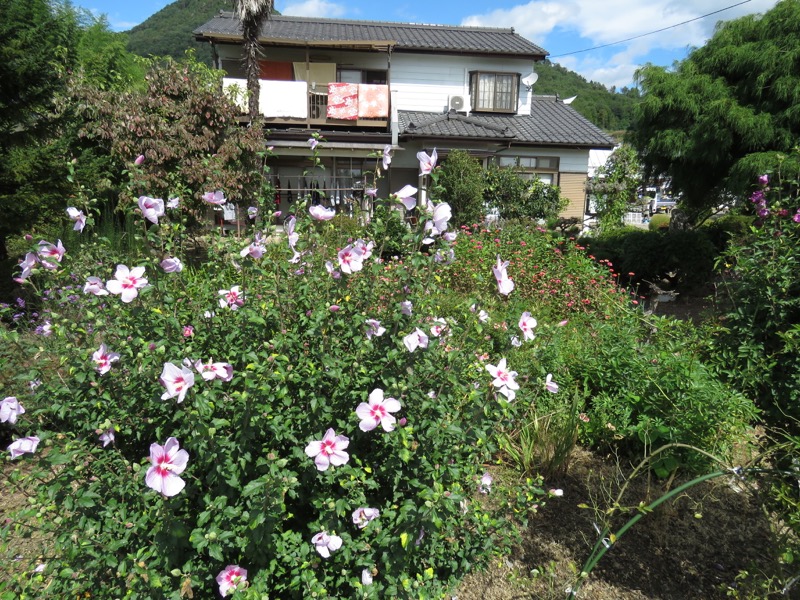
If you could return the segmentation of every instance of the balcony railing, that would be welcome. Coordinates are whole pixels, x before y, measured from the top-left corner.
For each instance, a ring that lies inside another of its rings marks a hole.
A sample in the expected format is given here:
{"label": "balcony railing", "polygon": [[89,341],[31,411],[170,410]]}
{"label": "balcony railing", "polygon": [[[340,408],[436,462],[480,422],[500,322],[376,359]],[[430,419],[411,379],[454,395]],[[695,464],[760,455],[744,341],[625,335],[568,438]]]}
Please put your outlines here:
{"label": "balcony railing", "polygon": [[[278,81],[261,79],[260,83],[259,106],[260,112],[268,122],[295,125],[338,125],[362,127],[386,127],[389,121],[389,95],[388,86],[382,85],[346,84],[316,85],[301,81]],[[245,79],[225,78],[223,82],[223,88],[236,102],[243,113],[247,113],[247,83]],[[333,95],[329,95],[329,90],[333,90]]]}

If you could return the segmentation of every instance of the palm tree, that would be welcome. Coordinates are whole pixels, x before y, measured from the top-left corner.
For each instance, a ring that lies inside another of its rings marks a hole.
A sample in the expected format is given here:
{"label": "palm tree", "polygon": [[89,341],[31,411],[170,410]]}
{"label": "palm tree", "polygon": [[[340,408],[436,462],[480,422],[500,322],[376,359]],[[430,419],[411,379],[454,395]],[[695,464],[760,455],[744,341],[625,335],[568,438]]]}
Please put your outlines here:
{"label": "palm tree", "polygon": [[268,19],[274,8],[274,0],[234,0],[235,12],[241,23],[243,35],[247,78],[247,87],[249,94],[249,102],[248,106],[251,119],[257,118],[259,112],[259,71],[258,58],[260,53],[259,34],[263,22]]}

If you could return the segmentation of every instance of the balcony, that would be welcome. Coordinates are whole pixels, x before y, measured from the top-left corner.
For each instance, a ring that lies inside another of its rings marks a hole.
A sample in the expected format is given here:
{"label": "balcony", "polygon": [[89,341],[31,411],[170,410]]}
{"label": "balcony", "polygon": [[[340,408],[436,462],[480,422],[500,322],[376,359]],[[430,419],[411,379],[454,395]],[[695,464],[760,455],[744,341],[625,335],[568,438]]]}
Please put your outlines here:
{"label": "balcony", "polygon": [[[339,126],[365,128],[387,128],[389,121],[389,90],[387,85],[334,83],[322,85],[298,81],[281,81],[260,79],[259,110],[267,123],[310,127],[329,126]],[[247,113],[247,83],[245,79],[223,78],[223,89],[237,104],[243,113]]]}

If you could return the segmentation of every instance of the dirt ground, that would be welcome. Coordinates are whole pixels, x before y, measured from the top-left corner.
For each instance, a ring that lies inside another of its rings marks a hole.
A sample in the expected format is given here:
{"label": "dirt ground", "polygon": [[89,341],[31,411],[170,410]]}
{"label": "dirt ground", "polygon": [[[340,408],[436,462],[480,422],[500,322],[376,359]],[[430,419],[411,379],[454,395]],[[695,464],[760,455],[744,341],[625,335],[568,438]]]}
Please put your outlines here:
{"label": "dirt ground", "polygon": [[[729,591],[737,588],[737,575],[742,571],[753,573],[769,568],[775,543],[768,519],[759,505],[755,490],[741,488],[733,475],[701,484],[647,515],[630,529],[601,560],[582,587],[577,597],[594,600],[709,600],[730,597]],[[577,448],[568,474],[558,481],[548,482],[548,486],[563,488],[564,497],[551,499],[534,519],[525,535],[525,541],[511,559],[484,572],[467,576],[454,597],[460,600],[564,599],[597,539],[593,523],[598,521],[594,510],[578,507],[582,504],[606,509],[622,483],[618,474],[626,470],[626,466],[616,464],[612,457],[600,457]],[[664,482],[643,476],[631,484],[622,502],[626,506],[637,506],[640,501],[651,502],[665,493]],[[616,529],[636,513],[632,512],[613,519]],[[673,481],[671,490],[681,482]]]}

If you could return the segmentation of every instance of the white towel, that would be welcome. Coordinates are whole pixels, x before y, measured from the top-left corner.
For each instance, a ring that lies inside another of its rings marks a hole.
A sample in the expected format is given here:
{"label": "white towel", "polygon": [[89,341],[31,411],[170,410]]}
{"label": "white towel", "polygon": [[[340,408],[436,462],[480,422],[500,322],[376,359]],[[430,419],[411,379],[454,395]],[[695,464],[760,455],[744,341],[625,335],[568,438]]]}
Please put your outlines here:
{"label": "white towel", "polygon": [[245,79],[229,78],[223,78],[223,92],[232,99],[243,113],[248,113],[247,81]]}
{"label": "white towel", "polygon": [[286,81],[260,80],[259,111],[266,117],[278,117],[306,119],[308,115],[308,102],[307,83],[303,81]]}

